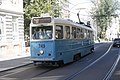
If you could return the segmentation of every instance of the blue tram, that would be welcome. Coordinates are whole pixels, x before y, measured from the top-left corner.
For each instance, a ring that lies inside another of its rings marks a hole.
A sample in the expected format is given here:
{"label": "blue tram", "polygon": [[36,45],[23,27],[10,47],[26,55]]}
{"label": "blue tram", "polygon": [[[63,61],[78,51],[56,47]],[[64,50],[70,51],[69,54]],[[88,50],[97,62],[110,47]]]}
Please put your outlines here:
{"label": "blue tram", "polygon": [[60,65],[66,64],[67,63],[72,62],[79,59],[83,56],[89,53],[93,52],[94,48],[93,32],[92,28],[88,27],[87,26],[72,22],[72,21],[57,18],[49,17],[33,17],[31,21],[30,28],[30,45],[31,59],[35,65],[37,62],[46,63],[51,63],[55,64],[56,63]]}

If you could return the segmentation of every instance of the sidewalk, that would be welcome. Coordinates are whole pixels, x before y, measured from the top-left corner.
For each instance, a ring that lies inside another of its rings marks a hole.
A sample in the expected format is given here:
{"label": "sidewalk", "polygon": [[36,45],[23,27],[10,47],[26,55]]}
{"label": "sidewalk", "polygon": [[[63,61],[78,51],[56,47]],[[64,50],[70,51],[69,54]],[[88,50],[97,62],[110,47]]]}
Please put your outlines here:
{"label": "sidewalk", "polygon": [[14,59],[26,57],[30,56],[30,48],[28,47],[26,47],[24,53],[20,54],[13,54],[11,55],[12,54],[9,55],[4,54],[6,55],[0,55],[0,61],[2,61]]}
{"label": "sidewalk", "polygon": [[18,55],[4,55],[0,56],[0,72],[6,71],[12,69],[19,67],[21,67],[32,63],[32,61],[30,59],[30,55],[29,50],[24,53],[26,54]]}

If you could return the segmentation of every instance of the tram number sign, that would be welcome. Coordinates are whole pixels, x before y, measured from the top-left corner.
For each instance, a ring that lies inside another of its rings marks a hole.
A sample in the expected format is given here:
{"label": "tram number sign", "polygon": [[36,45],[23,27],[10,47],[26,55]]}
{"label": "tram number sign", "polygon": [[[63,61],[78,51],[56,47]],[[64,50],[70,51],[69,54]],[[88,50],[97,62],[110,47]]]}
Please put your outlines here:
{"label": "tram number sign", "polygon": [[39,44],[39,48],[45,48],[45,44]]}
{"label": "tram number sign", "polygon": [[46,17],[42,18],[33,18],[33,24],[37,24],[44,23],[50,23],[51,21],[51,17]]}

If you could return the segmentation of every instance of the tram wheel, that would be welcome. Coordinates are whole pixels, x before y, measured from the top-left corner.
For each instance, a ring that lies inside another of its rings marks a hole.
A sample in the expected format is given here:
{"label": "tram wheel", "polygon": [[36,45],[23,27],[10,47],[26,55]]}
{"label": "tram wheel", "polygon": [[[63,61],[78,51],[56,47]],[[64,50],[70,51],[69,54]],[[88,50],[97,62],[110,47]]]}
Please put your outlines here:
{"label": "tram wheel", "polygon": [[81,58],[80,54],[76,54],[75,56],[74,54],[74,60],[77,61]]}
{"label": "tram wheel", "polygon": [[64,62],[62,61],[58,61],[57,63],[59,67],[60,67],[64,66]]}
{"label": "tram wheel", "polygon": [[37,65],[36,62],[37,61],[33,61],[33,65],[36,66]]}
{"label": "tram wheel", "polygon": [[117,45],[118,49],[120,46],[120,45]]}
{"label": "tram wheel", "polygon": [[90,53],[93,53],[94,52],[94,48],[93,47],[90,51]]}

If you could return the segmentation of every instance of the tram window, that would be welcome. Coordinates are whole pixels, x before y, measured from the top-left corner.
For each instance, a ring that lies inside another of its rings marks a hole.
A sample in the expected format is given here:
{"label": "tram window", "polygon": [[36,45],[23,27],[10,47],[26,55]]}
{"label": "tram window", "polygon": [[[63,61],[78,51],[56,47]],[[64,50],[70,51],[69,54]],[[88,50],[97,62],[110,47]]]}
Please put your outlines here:
{"label": "tram window", "polygon": [[86,37],[88,40],[89,37],[89,33],[87,29],[86,31]]}
{"label": "tram window", "polygon": [[83,39],[84,37],[84,29],[81,28],[80,35],[81,33],[80,38]]}
{"label": "tram window", "polygon": [[88,31],[88,38],[92,37],[89,35],[91,35],[91,31]]}
{"label": "tram window", "polygon": [[92,39],[95,39],[93,37],[93,33],[94,32],[90,31],[90,39],[94,40]]}
{"label": "tram window", "polygon": [[85,28],[84,33],[84,37],[87,38],[87,30]]}
{"label": "tram window", "polygon": [[66,37],[65,35],[66,39],[70,39],[70,27],[69,26],[65,26]]}
{"label": "tram window", "polygon": [[89,31],[87,29],[87,38],[89,38]]}
{"label": "tram window", "polygon": [[72,27],[72,37],[73,39],[76,38],[76,28],[74,27]]}
{"label": "tram window", "polygon": [[56,28],[55,34],[55,38],[58,39],[63,39],[63,26],[59,25],[56,25],[56,26],[55,30]]}
{"label": "tram window", "polygon": [[32,27],[32,39],[52,39],[52,26],[38,26],[36,27]]}
{"label": "tram window", "polygon": [[91,39],[94,40],[94,35],[92,31],[91,32]]}
{"label": "tram window", "polygon": [[80,29],[78,27],[77,30],[76,36],[79,40],[80,38]]}
{"label": "tram window", "polygon": [[0,30],[0,35],[1,33],[1,28]]}
{"label": "tram window", "polygon": [[90,38],[90,33],[88,29],[87,32],[87,39]]}

